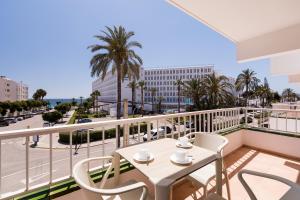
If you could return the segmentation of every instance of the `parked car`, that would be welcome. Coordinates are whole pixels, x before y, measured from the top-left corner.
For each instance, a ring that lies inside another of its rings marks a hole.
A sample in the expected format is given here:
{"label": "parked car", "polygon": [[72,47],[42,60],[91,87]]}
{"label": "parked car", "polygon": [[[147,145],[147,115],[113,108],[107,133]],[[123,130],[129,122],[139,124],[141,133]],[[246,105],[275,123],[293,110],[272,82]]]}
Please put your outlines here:
{"label": "parked car", "polygon": [[76,123],[87,123],[92,122],[92,120],[88,118],[81,118],[83,119],[78,119],[78,122]]}
{"label": "parked car", "polygon": [[12,123],[16,123],[17,121],[17,119],[15,118],[6,118],[5,121],[7,121],[10,125]]}
{"label": "parked car", "polygon": [[22,121],[23,119],[23,117],[17,117],[17,121]]}
{"label": "parked car", "polygon": [[[153,140],[159,138],[157,137],[159,133],[159,137],[163,137],[165,133],[165,128],[166,128],[166,133],[168,134],[172,132],[170,131],[172,131],[170,127],[166,126],[167,127],[164,126],[162,126],[157,129],[159,130],[155,129],[152,129],[150,132],[151,136],[150,134],[150,139]],[[143,137],[143,141],[147,141],[148,137],[147,133],[145,133]]]}
{"label": "parked car", "polygon": [[195,128],[194,122],[189,123],[191,122],[186,122],[186,128]]}
{"label": "parked car", "polygon": [[9,122],[8,122],[4,120],[0,120],[0,126],[9,126]]}
{"label": "parked car", "polygon": [[51,125],[52,124],[48,122],[44,122],[43,125],[43,127],[50,127]]}

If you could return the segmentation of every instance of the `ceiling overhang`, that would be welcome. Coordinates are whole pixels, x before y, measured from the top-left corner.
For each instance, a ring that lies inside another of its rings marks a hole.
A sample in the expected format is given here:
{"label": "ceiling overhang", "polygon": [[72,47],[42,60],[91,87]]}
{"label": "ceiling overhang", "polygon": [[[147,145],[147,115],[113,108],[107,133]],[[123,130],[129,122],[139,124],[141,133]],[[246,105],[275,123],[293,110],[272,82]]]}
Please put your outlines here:
{"label": "ceiling overhang", "polygon": [[[300,4],[300,0],[226,0],[222,1],[218,0],[168,0],[168,2],[196,19],[230,40],[236,44],[237,50],[237,62],[243,62],[252,61],[266,58],[270,58],[271,62],[271,74],[284,75],[300,74],[300,11],[299,13]],[[299,78],[288,78],[294,83]]]}

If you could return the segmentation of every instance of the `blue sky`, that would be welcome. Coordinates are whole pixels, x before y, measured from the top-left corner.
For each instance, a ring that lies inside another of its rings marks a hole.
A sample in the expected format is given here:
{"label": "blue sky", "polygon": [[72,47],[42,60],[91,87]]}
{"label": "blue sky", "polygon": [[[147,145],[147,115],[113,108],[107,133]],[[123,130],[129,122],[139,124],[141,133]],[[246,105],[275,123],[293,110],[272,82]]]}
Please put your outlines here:
{"label": "blue sky", "polygon": [[69,98],[89,95],[91,91],[91,85],[93,78],[90,77],[89,61],[92,55],[87,49],[88,46],[97,42],[93,36],[103,30],[105,26],[122,25],[128,30],[136,32],[135,40],[143,44],[143,49],[138,51],[144,62],[144,67],[172,66],[206,64],[214,64],[217,71],[226,75],[236,77],[241,70],[249,67],[257,72],[259,78],[267,77],[272,88],[281,92],[285,87],[292,87],[299,93],[299,88],[289,84],[286,77],[271,76],[269,72],[269,60],[239,64],[236,61],[236,52],[235,45],[225,38],[166,2],[162,0],[111,0],[107,1],[97,0],[28,0],[24,1],[14,0],[0,0],[0,74],[27,83],[30,88],[30,95],[38,88],[45,88],[48,92],[48,98]]}

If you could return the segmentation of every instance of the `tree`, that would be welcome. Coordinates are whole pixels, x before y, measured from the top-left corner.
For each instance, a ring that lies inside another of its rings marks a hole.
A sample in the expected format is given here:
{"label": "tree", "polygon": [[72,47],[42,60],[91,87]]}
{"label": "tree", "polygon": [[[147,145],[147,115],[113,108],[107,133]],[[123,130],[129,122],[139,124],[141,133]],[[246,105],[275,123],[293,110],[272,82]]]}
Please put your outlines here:
{"label": "tree", "polygon": [[[136,41],[130,41],[131,37],[134,36],[134,32],[130,31],[128,32],[121,26],[117,27],[115,26],[112,28],[106,26],[106,31],[102,31],[102,35],[96,35],[95,38],[99,39],[102,44],[96,44],[88,47],[91,51],[93,53],[97,52],[92,58],[90,62],[91,72],[91,77],[97,76],[101,76],[103,80],[106,75],[109,68],[111,67],[113,75],[116,71],[117,75],[117,119],[121,119],[121,83],[127,75],[129,79],[134,78],[139,79],[140,67],[143,63],[141,58],[137,55],[133,48],[137,47],[142,49],[142,45]],[[117,146],[120,147],[120,133],[119,136],[117,139]],[[120,132],[120,126],[118,126],[117,132]]]}
{"label": "tree", "polygon": [[254,90],[259,85],[257,84],[261,81],[256,77],[256,73],[248,68],[248,69],[242,71],[238,76],[235,83],[237,91],[245,91],[246,102],[247,106],[248,104],[249,91]]}
{"label": "tree", "polygon": [[162,112],[161,108],[162,106],[162,102],[164,99],[164,97],[160,96],[157,98],[158,102],[157,107],[158,113],[161,113]]}
{"label": "tree", "polygon": [[76,106],[77,104],[76,100],[74,99],[76,98],[72,98],[71,106],[72,104],[72,106]]}
{"label": "tree", "polygon": [[208,104],[210,108],[216,108],[223,104],[223,105],[226,104],[227,100],[232,97],[232,93],[230,92],[233,87],[233,86],[230,82],[229,84],[229,80],[226,76],[220,75],[222,76],[217,76],[214,71],[213,73],[208,75],[204,77],[203,81],[203,85],[206,92],[206,95],[208,100]]}
{"label": "tree", "polygon": [[[95,106],[98,107],[98,97],[99,96],[101,95],[99,91],[97,90],[93,91],[90,95],[92,100],[93,108],[93,112],[95,112]],[[98,109],[97,107],[97,112],[98,110]]]}
{"label": "tree", "polygon": [[62,103],[56,106],[55,107],[54,109],[61,113],[63,115],[70,111],[71,107],[71,103]]}
{"label": "tree", "polygon": [[139,80],[138,85],[141,91],[141,113],[143,117],[144,111],[144,90],[146,89],[145,85],[145,81],[140,81]]}
{"label": "tree", "polygon": [[152,111],[154,111],[154,105],[155,97],[157,90],[156,88],[150,88],[149,90],[151,94],[151,99],[152,107]]}
{"label": "tree", "polygon": [[61,113],[57,111],[53,111],[53,112],[44,113],[42,116],[43,120],[48,122],[51,123],[57,123],[59,119],[60,120],[63,116],[62,113]]}
{"label": "tree", "polygon": [[200,79],[192,79],[188,81],[184,84],[183,90],[184,94],[191,99],[193,103],[194,109],[199,110],[205,106],[203,104],[201,107],[201,101],[204,97],[204,93],[205,94],[202,84],[203,85]]}
{"label": "tree", "polygon": [[266,78],[264,78],[264,84],[257,86],[254,92],[254,95],[260,99],[261,101],[262,108],[263,107],[265,107],[265,105],[270,105],[272,100],[272,95],[273,95],[269,86],[268,82]]}
{"label": "tree", "polygon": [[36,100],[43,100],[44,98],[47,94],[47,92],[43,89],[37,89],[35,93],[33,95],[33,99]]}
{"label": "tree", "polygon": [[296,94],[293,89],[289,88],[285,88],[287,89],[284,89],[282,93],[282,97],[289,102],[290,102],[294,101],[297,95]]}
{"label": "tree", "polygon": [[10,106],[9,102],[0,102],[1,111],[1,115],[4,116],[6,115],[8,110],[10,107]]}
{"label": "tree", "polygon": [[128,85],[129,88],[131,88],[132,99],[131,103],[132,109],[132,113],[133,113],[135,108],[136,94],[136,89],[138,86],[138,85],[135,79],[132,80],[134,81],[131,81]]}
{"label": "tree", "polygon": [[273,94],[273,101],[278,102],[280,102],[281,98],[281,97],[277,91],[273,92],[272,96]]}
{"label": "tree", "polygon": [[18,107],[18,104],[14,102],[10,102],[9,105],[9,110],[11,115],[13,115],[16,111]]}
{"label": "tree", "polygon": [[180,113],[180,102],[181,98],[180,100],[181,94],[181,88],[184,84],[184,82],[180,79],[179,79],[175,81],[174,85],[177,86],[177,90],[178,102],[178,113]]}

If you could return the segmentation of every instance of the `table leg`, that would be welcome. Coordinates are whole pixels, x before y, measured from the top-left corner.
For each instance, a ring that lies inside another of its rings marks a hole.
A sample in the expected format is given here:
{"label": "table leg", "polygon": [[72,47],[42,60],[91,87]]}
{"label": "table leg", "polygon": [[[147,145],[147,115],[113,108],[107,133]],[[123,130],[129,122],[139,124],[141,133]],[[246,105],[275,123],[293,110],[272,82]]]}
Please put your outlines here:
{"label": "table leg", "polygon": [[222,196],[222,158],[218,158],[215,162],[216,162],[216,190],[218,195],[221,196]]}
{"label": "table leg", "polygon": [[114,181],[115,185],[118,185],[119,183],[120,167],[120,155],[118,153],[114,153],[113,157],[114,171]]}
{"label": "table leg", "polygon": [[167,186],[156,186],[155,189],[155,200],[167,200],[171,198],[170,192],[170,188]]}

